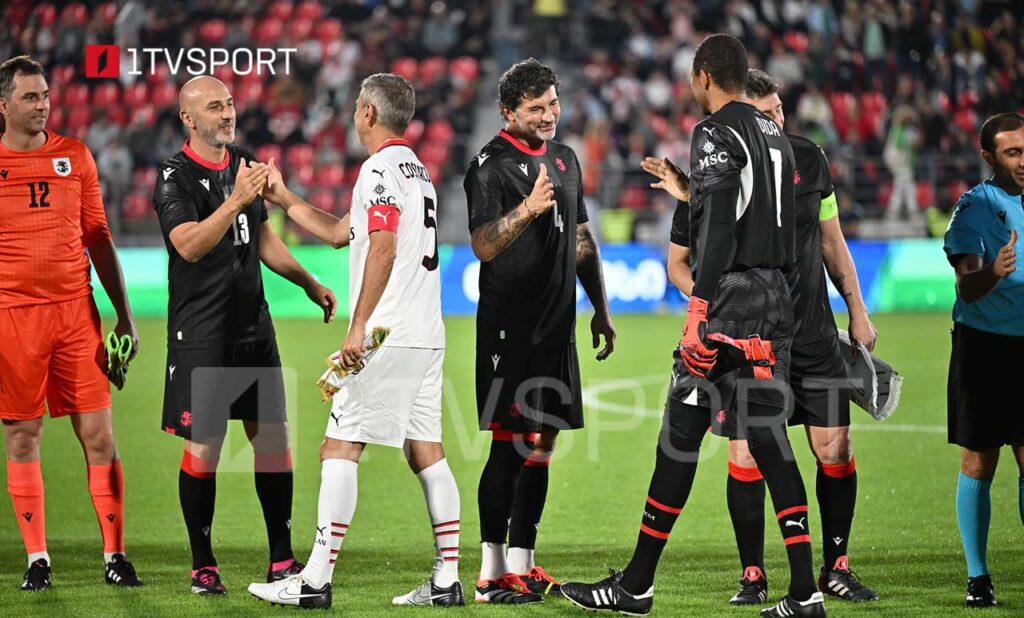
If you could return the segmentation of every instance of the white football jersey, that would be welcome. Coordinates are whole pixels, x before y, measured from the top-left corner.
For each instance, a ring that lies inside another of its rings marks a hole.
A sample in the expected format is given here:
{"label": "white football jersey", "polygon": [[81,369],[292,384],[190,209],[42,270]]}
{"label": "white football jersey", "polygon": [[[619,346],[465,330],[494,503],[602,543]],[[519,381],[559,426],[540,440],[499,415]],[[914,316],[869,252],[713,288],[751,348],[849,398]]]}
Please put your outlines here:
{"label": "white football jersey", "polygon": [[439,253],[436,216],[437,196],[426,169],[405,140],[388,140],[362,164],[353,192],[350,214],[349,294],[351,315],[355,310],[363,281],[366,260],[370,246],[368,230],[370,216],[382,217],[380,210],[368,211],[375,206],[392,206],[398,209],[397,253],[389,281],[367,324],[367,332],[374,327],[383,326],[392,329],[384,346],[442,349],[445,343],[445,331],[441,315]]}

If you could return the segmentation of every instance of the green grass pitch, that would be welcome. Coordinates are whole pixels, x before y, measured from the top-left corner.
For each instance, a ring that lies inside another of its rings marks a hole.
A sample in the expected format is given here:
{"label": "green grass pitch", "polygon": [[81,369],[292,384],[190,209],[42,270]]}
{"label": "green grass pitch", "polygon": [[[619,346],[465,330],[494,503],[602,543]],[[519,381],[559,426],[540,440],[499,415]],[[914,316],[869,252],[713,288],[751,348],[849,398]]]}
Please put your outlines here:
{"label": "green grass pitch", "polygon": [[[190,558],[176,491],[182,441],[159,432],[165,351],[163,322],[143,321],[141,354],[131,367],[127,389],[114,396],[116,433],[127,481],[127,550],[147,586],[136,590],[117,590],[103,584],[99,532],[89,499],[82,454],[67,420],[47,421],[43,450],[49,548],[54,564],[54,588],[40,594],[17,591],[26,563],[9,500],[0,497],[0,613],[12,616],[46,615],[151,616],[281,614],[291,610],[258,603],[245,590],[247,583],[263,579],[267,564],[266,541],[241,427],[234,428],[222,460],[213,538],[229,594],[223,598],[197,598],[188,593]],[[973,615],[963,608],[965,569],[953,511],[959,449],[946,444],[944,429],[949,318],[946,314],[877,316],[879,351],[906,376],[903,402],[892,418],[880,425],[855,408],[853,436],[859,474],[859,496],[850,555],[853,568],[883,597],[878,603],[861,605],[827,602],[832,616],[908,616]],[[618,316],[619,347],[609,361],[598,364],[589,348],[588,316],[580,316],[579,333],[583,379],[588,395],[588,429],[564,435],[552,467],[550,492],[539,540],[538,561],[559,579],[592,581],[627,563],[638,527],[650,473],[673,344],[678,340],[681,319],[676,316]],[[389,607],[391,597],[408,591],[427,577],[432,561],[432,540],[420,488],[397,451],[371,446],[360,468],[358,508],[335,574],[335,612],[351,615],[407,615],[438,610]],[[726,450],[724,441],[708,437],[693,493],[675,528],[656,579],[656,616],[755,616],[756,610],[726,605],[741,575],[725,504]],[[327,415],[313,383],[323,367],[322,358],[342,341],[344,324],[278,320],[278,338],[284,364],[293,370],[291,418],[296,481],[292,530],[297,557],[305,560],[312,540],[319,478],[318,449]],[[470,594],[479,564],[476,488],[488,438],[475,430],[472,318],[448,319],[445,445],[462,493],[462,580]],[[983,613],[993,616],[1024,616],[1024,532],[1017,511],[1017,475],[1013,460],[1006,451],[992,490],[993,514],[988,554],[1001,607]],[[769,517],[766,560],[774,603],[785,589],[789,574],[778,532]],[[530,608],[474,607],[451,611],[488,615],[582,615],[564,599],[553,598]],[[815,555],[820,556],[819,519],[813,491],[814,465],[801,433],[792,432],[809,492]]]}

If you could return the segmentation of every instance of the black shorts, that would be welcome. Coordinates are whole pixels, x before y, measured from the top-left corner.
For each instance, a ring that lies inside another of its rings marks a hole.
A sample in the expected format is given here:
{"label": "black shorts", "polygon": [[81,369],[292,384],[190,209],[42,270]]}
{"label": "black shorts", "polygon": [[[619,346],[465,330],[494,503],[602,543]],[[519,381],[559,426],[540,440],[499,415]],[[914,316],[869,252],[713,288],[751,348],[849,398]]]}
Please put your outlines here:
{"label": "black shorts", "polygon": [[566,430],[580,429],[584,426],[579,364],[575,342],[556,348],[517,346],[491,350],[477,349],[476,360],[476,391],[479,426],[481,430],[503,430],[521,432],[536,432],[543,428]]}
{"label": "black shorts", "polygon": [[1021,357],[1024,353],[1024,337],[1001,335],[978,330],[956,322],[952,332],[952,346],[947,391],[948,441],[974,451],[994,449],[1006,445],[1024,444],[1024,414],[1007,393],[1019,377]]}
{"label": "black shorts", "polygon": [[740,340],[756,335],[771,343],[776,362],[770,380],[755,379],[752,366],[745,364],[737,366],[729,361],[728,355],[720,351],[716,365],[707,380],[699,380],[690,375],[678,358],[674,366],[670,397],[686,404],[709,410],[713,433],[733,438],[744,438],[747,415],[755,415],[768,424],[785,423],[792,408],[792,397],[789,386],[790,351],[794,326],[792,302],[785,278],[779,269],[754,269],[746,271],[727,273],[722,276],[717,297],[712,303],[708,321],[708,332],[717,332]]}
{"label": "black shorts", "polygon": [[280,358],[275,339],[246,343],[230,344],[213,348],[185,349],[168,349],[165,383],[162,428],[165,432],[200,442],[225,437],[228,420],[251,420],[263,423],[286,422],[287,418]]}
{"label": "black shorts", "polygon": [[845,427],[850,425],[850,388],[845,364],[842,358],[837,334],[827,339],[794,345],[791,355],[790,384],[794,399],[794,410],[788,425],[803,425],[819,427]]}

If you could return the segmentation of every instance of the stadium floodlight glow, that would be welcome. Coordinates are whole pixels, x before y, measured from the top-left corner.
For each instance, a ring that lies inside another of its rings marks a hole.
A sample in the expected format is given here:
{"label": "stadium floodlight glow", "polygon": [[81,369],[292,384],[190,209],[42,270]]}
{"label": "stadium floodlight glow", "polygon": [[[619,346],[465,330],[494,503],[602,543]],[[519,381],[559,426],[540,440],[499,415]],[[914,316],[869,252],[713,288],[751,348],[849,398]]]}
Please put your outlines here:
{"label": "stadium floodlight glow", "polygon": [[122,66],[128,75],[155,75],[157,66],[162,64],[168,68],[171,75],[177,76],[181,71],[193,76],[213,74],[219,67],[229,67],[234,75],[267,75],[290,74],[291,56],[298,48],[240,48],[232,50],[224,48],[123,48],[113,45],[88,45],[86,49],[86,77],[119,77]]}

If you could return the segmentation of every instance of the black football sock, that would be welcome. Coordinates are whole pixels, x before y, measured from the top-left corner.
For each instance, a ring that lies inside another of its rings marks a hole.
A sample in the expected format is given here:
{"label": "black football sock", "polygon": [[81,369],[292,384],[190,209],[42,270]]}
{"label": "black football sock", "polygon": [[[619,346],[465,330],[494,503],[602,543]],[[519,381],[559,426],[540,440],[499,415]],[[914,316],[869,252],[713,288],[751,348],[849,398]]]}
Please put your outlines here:
{"label": "black football sock", "polygon": [[494,431],[488,458],[481,475],[478,490],[478,503],[482,542],[506,544],[516,489],[517,480],[530,449],[524,438],[524,434],[505,432],[501,433]]}
{"label": "black football sock", "polygon": [[538,529],[545,504],[548,487],[550,454],[539,456],[532,452],[523,464],[516,486],[509,528],[509,547],[531,549],[535,548]]}
{"label": "black football sock", "polygon": [[765,482],[757,467],[745,467],[728,462],[729,473],[727,481],[727,503],[734,531],[742,569],[746,570],[751,567],[756,567],[764,572],[764,544],[765,522],[764,512]]}
{"label": "black football sock", "polygon": [[212,552],[211,537],[212,522],[214,514],[216,493],[216,462],[208,462],[192,456],[189,452],[185,451],[179,473],[179,497],[191,548],[193,570],[208,566],[216,566],[217,562]]}
{"label": "black football sock", "polygon": [[261,504],[267,533],[271,564],[293,558],[290,534],[293,488],[293,472],[266,472],[256,471],[254,475],[256,492]]}
{"label": "black football sock", "polygon": [[857,481],[854,458],[847,463],[841,464],[818,464],[816,491],[821,513],[822,523],[824,565],[826,569],[834,569],[838,560],[847,556],[849,537],[856,503]]}
{"label": "black football sock", "polygon": [[624,571],[621,584],[626,591],[634,595],[646,593],[653,584],[656,569],[672,528],[690,493],[695,476],[699,454],[700,440],[684,438],[672,435],[664,429],[659,438],[655,469],[652,476],[634,554]]}
{"label": "black football sock", "polygon": [[798,601],[806,601],[816,590],[813,569],[806,492],[783,424],[776,427],[750,427],[748,441],[749,449],[766,481],[786,548],[790,567],[790,581],[789,594]]}

